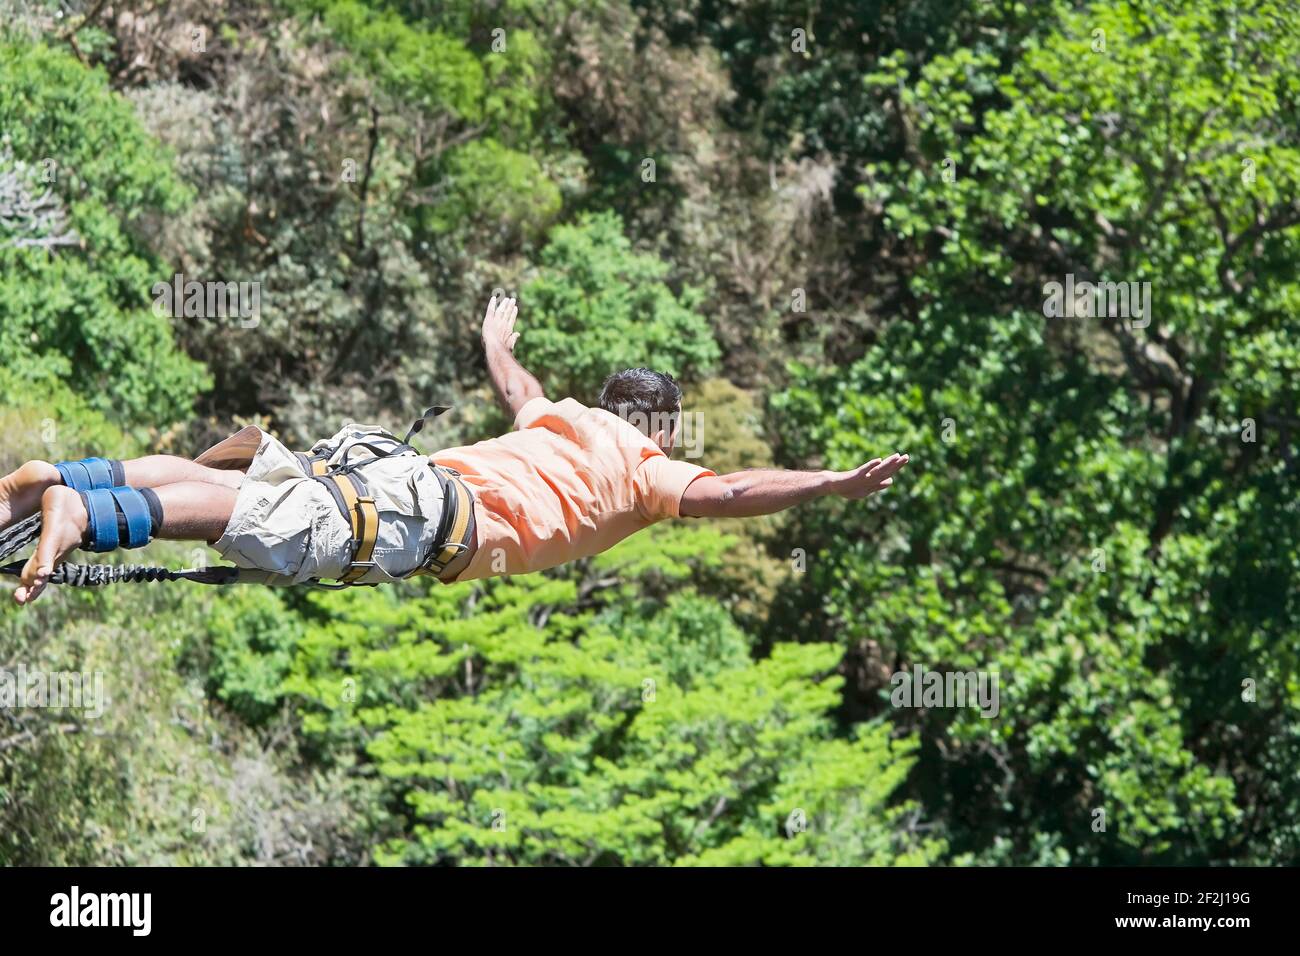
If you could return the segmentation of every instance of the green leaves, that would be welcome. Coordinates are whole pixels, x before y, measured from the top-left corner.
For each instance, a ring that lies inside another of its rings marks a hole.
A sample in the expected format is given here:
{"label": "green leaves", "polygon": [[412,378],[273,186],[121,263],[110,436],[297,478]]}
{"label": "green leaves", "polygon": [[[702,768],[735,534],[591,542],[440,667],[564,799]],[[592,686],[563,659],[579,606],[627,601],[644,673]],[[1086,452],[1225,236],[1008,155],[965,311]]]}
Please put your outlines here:
{"label": "green leaves", "polygon": [[[827,500],[760,523],[665,523],[570,568],[483,585],[322,594],[141,589],[61,594],[26,618],[0,612],[8,649],[61,666],[110,659],[118,702],[106,735],[66,734],[37,714],[34,746],[1,752],[4,862],[345,862],[505,864],[1274,863],[1300,854],[1300,500],[1297,465],[1300,277],[1300,43],[1284,3],[820,3],[796,25],[782,4],[285,1],[224,16],[202,61],[154,41],[186,26],[166,4],[80,30],[80,63],[65,42],[0,41],[0,184],[50,196],[73,241],[19,250],[33,217],[0,223],[0,447],[7,460],[150,449],[255,417],[302,444],[337,428],[339,415],[390,423],[456,393],[459,415],[439,421],[425,450],[487,436],[475,318],[494,285],[520,292],[520,354],[553,393],[589,401],[609,371],[646,364],[687,379],[686,411],[707,425],[698,460],[719,471],[774,465],[843,469],[898,450],[913,458],[897,485],[864,503]],[[267,305],[256,332],[155,316],[149,288],[181,265],[196,277],[261,281]],[[966,708],[892,708],[891,675],[913,666],[998,674],[997,717]],[[1152,283],[1148,319],[1047,317],[1045,286],[1066,279]]]}
{"label": "green leaves", "polygon": [[482,118],[484,82],[482,66],[462,41],[437,30],[425,30],[412,25],[394,12],[376,9],[357,0],[303,0],[297,5],[319,14],[327,33],[350,49],[369,73],[376,76],[391,95],[419,106],[451,110],[458,118],[473,121]]}
{"label": "green leaves", "polygon": [[491,237],[490,242],[497,243],[536,239],[560,211],[560,193],[536,161],[526,154],[514,151],[493,140],[482,140],[469,143],[453,152],[446,164],[447,197],[430,212],[429,226],[436,233],[456,235],[459,239],[478,232]]}
{"label": "green leaves", "polygon": [[[72,381],[95,410],[114,413],[124,425],[166,427],[189,415],[196,394],[210,384],[202,366],[176,349],[169,318],[155,315],[150,307],[152,284],[166,272],[144,241],[144,219],[175,212],[189,199],[171,167],[169,156],[143,131],[128,104],[108,89],[102,74],[86,69],[70,55],[37,45],[0,40],[0,130],[4,130],[14,162],[25,170],[20,177],[29,196],[36,198],[47,192],[66,215],[68,228],[81,242],[49,251],[17,248],[0,225],[0,365],[32,383],[51,373]],[[0,175],[19,174],[19,167],[5,168],[0,150]]]}
{"label": "green leaves", "polygon": [[617,215],[606,213],[581,217],[575,225],[557,226],[541,255],[539,270],[522,288],[521,360],[536,368],[546,387],[564,395],[593,396],[608,373],[630,367],[645,366],[679,377],[697,377],[711,368],[719,353],[706,319],[696,311],[702,299],[700,291],[687,287],[676,293],[669,285],[670,266],[655,256],[634,252]]}
{"label": "green leaves", "polygon": [[[1243,753],[1241,722],[1287,754],[1297,721],[1286,679],[1299,619],[1284,594],[1299,552],[1289,512],[1297,490],[1285,431],[1244,440],[1243,417],[1278,420],[1297,400],[1287,375],[1295,349],[1276,334],[1280,303],[1296,299],[1296,270],[1279,254],[1300,239],[1292,175],[1297,140],[1290,78],[1276,66],[1295,58],[1297,38],[1270,30],[1277,10],[1096,3],[1078,11],[1064,6],[1009,65],[965,50],[933,59],[903,91],[901,112],[915,126],[920,156],[871,169],[863,196],[880,207],[891,236],[920,263],[909,279],[915,315],[891,322],[860,362],[838,370],[794,369],[795,385],[778,403],[809,453],[841,468],[900,447],[914,455],[910,475],[874,508],[827,508],[801,525],[820,552],[809,564],[831,625],[893,666],[998,669],[1004,682],[1001,716],[987,721],[967,711],[893,715],[895,724],[920,731],[927,746],[913,779],[929,810],[947,822],[956,847],[1034,863],[1048,848],[1063,861],[1104,863],[1268,858],[1271,823],[1247,837],[1238,829],[1264,784],[1258,758]],[[1145,325],[1128,316],[1064,319],[1043,315],[1044,283],[1066,276],[1152,283],[1154,306]],[[1270,704],[1241,702],[1240,679],[1257,671],[1280,696]],[[1244,153],[1256,156],[1253,183],[1242,177]]]}
{"label": "green leaves", "polygon": [[[832,739],[828,712],[837,703],[840,680],[828,676],[840,654],[832,645],[778,645],[767,659],[751,661],[745,637],[715,602],[687,592],[644,620],[576,613],[572,583],[532,575],[487,585],[456,613],[469,594],[464,587],[409,597],[400,604],[385,594],[327,596],[316,602],[331,618],[306,638],[286,689],[304,698],[305,729],[324,740],[357,741],[409,811],[405,832],[382,849],[379,859],[392,863],[712,863],[724,860],[776,864],[830,859],[858,864],[931,859],[938,848],[900,832],[901,809],[886,810],[890,795],[907,773],[909,746],[891,744],[883,727],[866,729],[851,742]],[[793,813],[798,826],[782,830]]]}

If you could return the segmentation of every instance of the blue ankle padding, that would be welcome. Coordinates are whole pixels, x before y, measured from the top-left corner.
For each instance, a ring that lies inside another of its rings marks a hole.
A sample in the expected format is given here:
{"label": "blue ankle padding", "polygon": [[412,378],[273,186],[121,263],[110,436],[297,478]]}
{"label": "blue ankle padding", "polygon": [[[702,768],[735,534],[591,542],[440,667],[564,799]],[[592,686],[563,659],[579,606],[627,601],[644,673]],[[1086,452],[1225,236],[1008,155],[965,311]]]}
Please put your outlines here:
{"label": "blue ankle padding", "polygon": [[90,476],[93,488],[108,488],[114,485],[112,468],[108,460],[100,457],[92,457],[81,460],[81,464],[85,467]]}
{"label": "blue ankle padding", "polygon": [[108,460],[96,456],[76,461],[60,462],[55,465],[66,485],[80,492],[98,489],[107,489],[113,486],[112,468]]}
{"label": "blue ankle padding", "polygon": [[95,552],[106,552],[114,550],[118,547],[119,539],[115,501],[111,491],[106,489],[93,489],[80,492],[88,514],[88,541],[87,550]]}
{"label": "blue ankle padding", "polygon": [[129,548],[138,548],[148,544],[152,536],[153,526],[149,507],[143,495],[135,489],[127,487],[118,487],[111,490],[118,507],[126,519],[128,539],[124,547]]}
{"label": "blue ankle padding", "polygon": [[[152,539],[153,524],[148,505],[143,495],[135,489],[127,487],[115,487],[110,489],[92,489],[81,493],[89,517],[87,550],[95,552],[107,552],[119,547],[134,548],[142,547]],[[125,543],[121,542],[118,520],[119,510],[125,519],[127,538]]]}

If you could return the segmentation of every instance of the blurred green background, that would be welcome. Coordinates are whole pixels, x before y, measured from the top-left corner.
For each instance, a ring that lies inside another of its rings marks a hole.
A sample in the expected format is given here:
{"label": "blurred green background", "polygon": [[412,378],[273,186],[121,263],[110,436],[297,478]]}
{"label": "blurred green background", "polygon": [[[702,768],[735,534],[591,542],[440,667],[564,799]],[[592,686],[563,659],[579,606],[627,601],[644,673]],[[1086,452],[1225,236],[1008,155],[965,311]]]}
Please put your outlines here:
{"label": "blurred green background", "polygon": [[[543,574],[435,589],[422,582],[339,593],[160,585],[53,591],[25,612],[0,597],[0,668],[104,672],[109,704],[99,720],[53,709],[0,708],[0,864],[1262,864],[1300,860],[1300,605],[1296,597],[1300,333],[1300,35],[1284,3],[673,0],[209,0],[0,3],[0,463],[159,451],[193,455],[237,424],[255,420],[299,447],[353,419],[401,428],[428,403],[457,404],[420,441],[427,452],[501,430],[478,349],[477,322],[494,287],[520,296],[521,355],[551,393],[587,400],[608,371],[645,362],[683,377],[709,467],[847,467],[899,450],[914,460],[893,490],[860,504],[828,500],[761,522],[662,524],[602,556]],[[1066,277],[1152,283],[1152,321],[1045,318],[1043,285]],[[998,673],[1001,712],[891,706],[891,674],[914,667]],[[155,315],[150,289],[174,276],[261,283],[259,323]],[[193,561],[184,547],[153,545],[146,557],[175,567]]]}

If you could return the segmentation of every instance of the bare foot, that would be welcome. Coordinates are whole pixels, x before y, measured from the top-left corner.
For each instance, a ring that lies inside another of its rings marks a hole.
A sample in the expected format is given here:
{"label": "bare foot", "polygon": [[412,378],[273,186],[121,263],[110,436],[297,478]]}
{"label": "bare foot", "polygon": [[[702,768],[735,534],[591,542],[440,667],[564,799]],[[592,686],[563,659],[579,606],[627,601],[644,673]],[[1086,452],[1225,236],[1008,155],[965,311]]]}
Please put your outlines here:
{"label": "bare foot", "polygon": [[79,494],[70,488],[60,485],[47,488],[41,498],[42,530],[36,551],[23,568],[20,577],[21,583],[14,593],[15,601],[20,605],[30,604],[44,591],[55,566],[82,543],[88,524],[88,516]]}
{"label": "bare foot", "polygon": [[61,476],[53,465],[44,461],[33,460],[25,463],[16,470],[0,479],[0,529],[28,517],[39,509],[42,495],[46,489],[61,484]]}

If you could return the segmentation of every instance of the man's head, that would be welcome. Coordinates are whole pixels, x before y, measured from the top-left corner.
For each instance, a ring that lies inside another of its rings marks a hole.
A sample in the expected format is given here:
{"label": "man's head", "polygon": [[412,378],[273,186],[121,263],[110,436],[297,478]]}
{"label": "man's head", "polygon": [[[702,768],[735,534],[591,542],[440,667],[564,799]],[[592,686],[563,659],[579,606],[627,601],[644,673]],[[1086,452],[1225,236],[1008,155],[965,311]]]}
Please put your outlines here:
{"label": "man's head", "polygon": [[667,454],[671,453],[678,437],[681,407],[681,389],[671,376],[645,368],[633,368],[610,375],[603,384],[598,401],[599,406],[627,421],[656,443]]}

